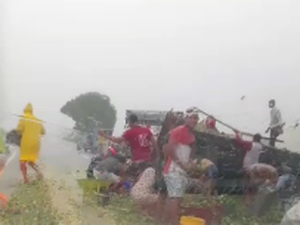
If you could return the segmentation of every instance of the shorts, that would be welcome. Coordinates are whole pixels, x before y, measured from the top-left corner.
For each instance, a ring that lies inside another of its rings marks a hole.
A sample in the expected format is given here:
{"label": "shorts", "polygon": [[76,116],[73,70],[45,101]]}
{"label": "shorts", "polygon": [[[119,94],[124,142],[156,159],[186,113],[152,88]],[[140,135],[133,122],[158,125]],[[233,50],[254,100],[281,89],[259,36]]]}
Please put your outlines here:
{"label": "shorts", "polygon": [[94,175],[96,179],[110,182],[115,184],[120,182],[121,181],[120,177],[116,175],[113,173],[105,171],[99,171],[94,169]]}
{"label": "shorts", "polygon": [[173,173],[165,174],[164,173],[164,177],[167,189],[168,195],[168,197],[173,198],[182,198],[184,195],[186,191],[188,184],[188,180],[186,176],[177,172],[171,172]]}
{"label": "shorts", "polygon": [[218,169],[215,165],[211,165],[206,169],[205,176],[209,179],[217,179],[219,177],[219,173]]}

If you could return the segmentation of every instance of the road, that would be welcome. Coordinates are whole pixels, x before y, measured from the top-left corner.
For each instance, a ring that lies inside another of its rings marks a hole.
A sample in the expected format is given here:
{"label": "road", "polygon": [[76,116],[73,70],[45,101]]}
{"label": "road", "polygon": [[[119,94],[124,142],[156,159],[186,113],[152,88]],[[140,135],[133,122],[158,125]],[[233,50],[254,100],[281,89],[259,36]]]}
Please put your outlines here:
{"label": "road", "polygon": [[[76,196],[81,196],[81,191],[78,187],[74,174],[78,174],[77,171],[82,171],[86,170],[92,156],[90,154],[86,153],[79,154],[76,149],[76,145],[72,143],[51,137],[43,139],[40,155],[40,163],[46,167],[46,173],[51,173],[51,177],[55,177],[55,180],[59,182],[64,182],[70,190],[74,191]],[[0,191],[10,197],[22,180],[21,173],[19,167],[19,162],[18,157],[19,149],[15,147],[10,147],[11,155],[5,156],[6,160],[6,165],[0,181]],[[98,217],[99,212],[94,209],[87,207],[82,207],[82,214],[83,212],[85,222],[90,225],[95,225],[100,223],[109,225],[110,224],[114,224],[108,219]],[[70,192],[64,195],[69,197]]]}
{"label": "road", "polygon": [[[61,177],[64,176],[70,175],[70,176],[78,170],[85,170],[90,162],[91,155],[87,154],[79,154],[76,150],[76,145],[72,143],[58,139],[52,138],[45,138],[42,142],[42,146],[40,156],[40,162],[48,167],[46,168],[52,171],[51,172]],[[18,157],[19,149],[15,147],[11,147],[11,154],[5,157],[7,162],[2,176],[0,182],[0,188],[1,192],[10,196],[13,191],[15,186],[22,180],[21,173],[19,169],[19,164]]]}

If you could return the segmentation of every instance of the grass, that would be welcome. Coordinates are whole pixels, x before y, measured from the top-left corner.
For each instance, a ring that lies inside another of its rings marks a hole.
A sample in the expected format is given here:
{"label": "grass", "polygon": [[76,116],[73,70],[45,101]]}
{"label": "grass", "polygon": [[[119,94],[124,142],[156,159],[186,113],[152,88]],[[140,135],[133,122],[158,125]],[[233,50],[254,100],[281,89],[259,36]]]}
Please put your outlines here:
{"label": "grass", "polygon": [[[208,207],[217,203],[222,203],[226,209],[230,209],[226,216],[224,217],[221,225],[271,225],[280,224],[280,222],[283,217],[283,212],[278,209],[274,206],[269,212],[268,214],[262,217],[258,218],[250,215],[247,210],[243,206],[243,202],[241,197],[237,196],[220,196],[212,201],[209,201],[200,195],[186,195],[183,204],[184,206],[195,207]],[[114,199],[113,199],[108,208],[111,214],[117,225],[130,225],[134,224],[145,225],[152,225],[156,224],[155,222],[145,218],[137,212],[134,202],[128,197],[119,197]]]}
{"label": "grass", "polygon": [[283,217],[284,213],[278,208],[276,204],[274,204],[265,216],[259,217],[252,216],[247,208],[244,207],[243,200],[242,196],[226,196],[228,195],[219,196],[211,201],[209,201],[200,195],[186,195],[185,199],[183,204],[187,206],[194,207],[206,207],[212,205],[219,204],[223,205],[225,211],[225,215],[222,222],[222,225],[250,225],[248,224],[255,225],[273,225],[280,224],[280,222]]}
{"label": "grass", "polygon": [[[259,218],[254,216],[250,215],[249,211],[244,207],[243,200],[241,196],[229,196],[225,195],[216,197],[209,201],[208,199],[201,195],[185,195],[183,206],[196,208],[207,207],[214,205],[219,203],[223,205],[225,209],[225,215],[222,221],[221,225],[273,225],[280,224],[281,220],[284,216],[284,212],[278,209],[277,205],[275,204],[266,215]],[[126,197],[117,196],[112,199],[107,208],[109,216],[110,215],[117,225],[131,225],[135,224],[144,225],[156,225],[155,221],[146,218],[138,212],[134,203],[128,196]],[[97,198],[94,194],[93,197],[89,196],[91,204],[95,204]]]}
{"label": "grass", "polygon": [[155,221],[146,218],[137,212],[134,202],[128,197],[119,197],[113,199],[108,207],[110,214],[117,225],[136,225],[134,224],[143,225],[156,225]]}
{"label": "grass", "polygon": [[9,225],[58,225],[60,220],[59,212],[55,211],[52,206],[51,201],[51,197],[49,193],[49,188],[45,181],[37,181],[29,185],[21,184],[16,191],[12,196],[9,204],[9,208],[17,209],[21,212],[19,214],[3,213],[0,218],[2,224]]}

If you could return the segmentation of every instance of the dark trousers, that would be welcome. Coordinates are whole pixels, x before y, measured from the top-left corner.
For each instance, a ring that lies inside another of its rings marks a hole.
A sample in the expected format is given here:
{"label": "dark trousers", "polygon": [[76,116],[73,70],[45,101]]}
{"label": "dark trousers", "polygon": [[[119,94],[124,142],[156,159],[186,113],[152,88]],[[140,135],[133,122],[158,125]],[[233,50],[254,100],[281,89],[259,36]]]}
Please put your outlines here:
{"label": "dark trousers", "polygon": [[270,140],[269,145],[273,147],[275,147],[276,140],[280,133],[279,130],[280,129],[276,127],[270,130]]}

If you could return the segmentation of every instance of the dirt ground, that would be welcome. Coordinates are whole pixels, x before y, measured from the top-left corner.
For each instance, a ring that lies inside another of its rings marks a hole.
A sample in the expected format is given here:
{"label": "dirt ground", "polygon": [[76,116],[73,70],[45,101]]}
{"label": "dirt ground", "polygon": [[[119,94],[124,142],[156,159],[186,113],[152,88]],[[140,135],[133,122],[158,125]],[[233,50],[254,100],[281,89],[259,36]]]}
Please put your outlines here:
{"label": "dirt ground", "polygon": [[[42,186],[46,184],[48,195],[50,196],[51,208],[60,213],[59,220],[59,225],[97,225],[95,224],[115,225],[112,219],[108,218],[101,208],[92,207],[90,204],[86,204],[83,200],[82,192],[72,174],[60,173],[56,172],[53,170],[42,165],[45,176]],[[13,199],[20,199],[22,207],[24,208],[33,204],[30,204],[36,200],[29,198],[30,195],[33,198],[38,195],[42,197],[47,195],[41,194],[35,194],[40,187],[34,186],[23,187],[21,175],[19,168],[17,157],[12,157],[12,155],[0,155],[0,159],[5,160],[7,163],[3,175],[0,180],[0,191]],[[31,220],[28,219],[29,215],[35,215],[26,209],[24,210],[27,212],[22,214],[22,209],[20,215],[17,216],[11,215],[11,217],[16,217],[18,221],[24,221],[19,225],[32,225],[25,222]],[[27,197],[26,198],[15,196],[26,192]],[[10,217],[8,221],[15,221],[16,219]],[[13,150],[11,154],[16,154]],[[34,175],[31,171],[30,175]],[[9,222],[8,224],[13,224]]]}

